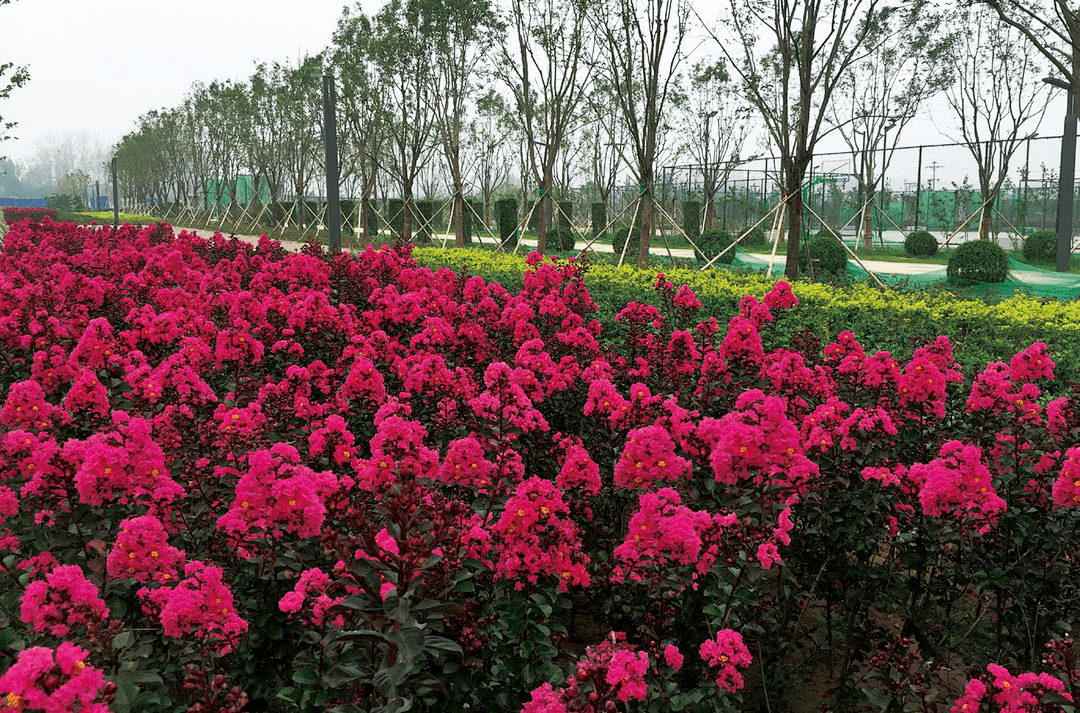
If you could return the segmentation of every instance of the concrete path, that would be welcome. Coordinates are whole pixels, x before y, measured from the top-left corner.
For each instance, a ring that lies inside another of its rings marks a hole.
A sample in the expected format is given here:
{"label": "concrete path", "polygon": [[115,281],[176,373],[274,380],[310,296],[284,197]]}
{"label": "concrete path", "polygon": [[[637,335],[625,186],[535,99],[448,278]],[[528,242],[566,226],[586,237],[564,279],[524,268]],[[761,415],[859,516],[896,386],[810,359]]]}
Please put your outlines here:
{"label": "concrete path", "polygon": [[[895,275],[918,275],[939,271],[944,272],[945,265],[867,260],[863,260],[863,265],[871,271],[877,273]],[[768,267],[770,255],[754,253],[740,253],[740,260],[760,268]],[[208,239],[213,237],[215,230],[185,228],[174,225],[174,230],[178,231],[183,230]],[[671,248],[670,253],[674,258],[694,259],[694,250],[685,248]],[[597,253],[614,253],[613,247],[609,244],[595,243],[590,247]],[[303,247],[303,243],[292,241],[281,241],[284,248],[292,252],[297,252]],[[668,257],[668,251],[662,244],[649,249],[652,255],[662,258]],[[237,238],[254,245],[258,243],[260,236],[236,235]],[[452,244],[454,238],[450,235],[434,235],[434,241]],[[537,241],[533,238],[525,238],[520,241],[523,248],[535,248]],[[483,244],[493,244],[498,242],[489,236],[474,236],[474,239]],[[776,255],[775,265],[782,267],[785,263],[785,255]],[[586,242],[579,240],[575,247],[580,250],[585,248]]]}

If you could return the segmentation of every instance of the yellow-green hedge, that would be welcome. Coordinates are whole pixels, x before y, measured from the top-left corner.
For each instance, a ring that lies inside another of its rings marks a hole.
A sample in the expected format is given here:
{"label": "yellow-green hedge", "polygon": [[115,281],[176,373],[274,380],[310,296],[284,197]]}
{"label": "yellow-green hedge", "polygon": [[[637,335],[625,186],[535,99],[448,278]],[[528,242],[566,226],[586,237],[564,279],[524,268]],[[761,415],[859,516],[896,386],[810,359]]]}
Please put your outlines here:
{"label": "yellow-green hedge", "polygon": [[[82,223],[87,224],[95,221],[100,224],[112,224],[114,220],[114,213],[110,211],[99,211],[97,212],[69,212],[60,214],[60,219],[64,221]],[[120,213],[119,218],[121,224],[128,223],[133,225],[138,224],[144,224],[157,223],[159,219],[144,215]]]}
{"label": "yellow-green hedge", "polygon": [[[1080,302],[1046,301],[1020,294],[997,303],[958,298],[948,294],[884,291],[862,284],[840,288],[819,283],[797,282],[792,286],[801,306],[779,321],[774,346],[781,346],[793,332],[808,328],[823,340],[831,341],[840,331],[851,330],[868,350],[888,350],[898,359],[908,358],[913,348],[945,333],[956,347],[958,361],[969,367],[981,367],[993,360],[1005,361],[1035,341],[1045,341],[1058,364],[1057,376],[1076,380],[1080,374]],[[703,303],[703,313],[717,317],[724,324],[735,313],[739,299],[747,293],[762,297],[776,281],[764,275],[745,275],[723,270],[698,271],[679,268],[663,271],[674,285],[688,284]],[[606,327],[629,300],[659,305],[653,288],[657,273],[626,265],[593,264],[585,281],[601,312],[598,316]],[[509,290],[519,286],[526,268],[524,256],[476,249],[426,248],[414,250],[414,255],[423,265],[443,266],[504,284]]]}

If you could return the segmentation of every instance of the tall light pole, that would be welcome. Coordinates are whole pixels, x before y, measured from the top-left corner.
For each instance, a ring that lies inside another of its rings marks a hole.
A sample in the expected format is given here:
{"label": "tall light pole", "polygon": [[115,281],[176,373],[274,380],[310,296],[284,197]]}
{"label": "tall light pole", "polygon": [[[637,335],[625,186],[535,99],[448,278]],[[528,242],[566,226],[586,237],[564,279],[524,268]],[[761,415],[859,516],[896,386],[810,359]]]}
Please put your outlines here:
{"label": "tall light pole", "polygon": [[118,205],[119,201],[117,176],[116,157],[113,156],[111,164],[113,191],[114,224],[114,228],[118,227],[119,219],[119,209]]}
{"label": "tall light pole", "polygon": [[326,220],[328,232],[328,245],[330,253],[334,255],[341,253],[341,226],[337,137],[336,124],[336,89],[332,72],[313,75],[323,80],[323,119],[326,185]]}
{"label": "tall light pole", "polygon": [[1056,267],[1057,271],[1068,272],[1070,265],[1073,235],[1073,196],[1074,192],[1077,122],[1074,91],[1071,83],[1052,77],[1047,77],[1042,81],[1055,87],[1065,89],[1067,93],[1067,105],[1063,132],[1059,175]]}

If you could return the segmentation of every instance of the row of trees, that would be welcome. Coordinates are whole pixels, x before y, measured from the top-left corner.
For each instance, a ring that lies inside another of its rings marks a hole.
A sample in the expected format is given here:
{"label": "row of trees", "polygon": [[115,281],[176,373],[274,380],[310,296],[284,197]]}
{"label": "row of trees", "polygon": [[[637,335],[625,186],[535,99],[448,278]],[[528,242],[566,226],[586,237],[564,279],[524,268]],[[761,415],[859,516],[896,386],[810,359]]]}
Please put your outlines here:
{"label": "row of trees", "polygon": [[959,136],[975,158],[982,201],[980,229],[985,235],[1012,155],[1036,127],[1048,94],[1037,79],[1040,68],[1022,40],[1039,41],[1059,70],[1047,34],[1028,25],[1042,16],[1014,17],[1006,0],[978,0],[993,7],[945,11],[929,0],[726,0],[719,20],[700,17],[687,0],[501,0],[391,0],[374,16],[347,8],[327,49],[294,67],[261,64],[247,81],[196,85],[180,107],[147,113],[115,149],[128,198],[196,203],[213,180],[235,192],[237,175],[249,174],[275,198],[291,197],[315,185],[322,171],[318,72],[334,71],[339,85],[340,188],[368,211],[370,197],[404,197],[404,234],[410,237],[416,218],[414,193],[432,194],[444,186],[454,202],[455,234],[462,241],[466,193],[476,193],[489,205],[492,194],[514,173],[528,197],[534,192],[540,250],[559,207],[554,198],[574,185],[586,184],[606,203],[621,175],[637,184],[634,222],[641,232],[639,263],[644,264],[659,211],[653,184],[664,161],[689,160],[700,166],[707,220],[712,222],[714,198],[735,165],[746,157],[749,131],[758,118],[780,167],[771,178],[781,189],[789,246],[788,271],[797,274],[807,172],[821,140],[836,131],[850,148],[862,202],[864,234],[869,240],[873,200],[903,129],[928,98],[944,90],[958,118]]}

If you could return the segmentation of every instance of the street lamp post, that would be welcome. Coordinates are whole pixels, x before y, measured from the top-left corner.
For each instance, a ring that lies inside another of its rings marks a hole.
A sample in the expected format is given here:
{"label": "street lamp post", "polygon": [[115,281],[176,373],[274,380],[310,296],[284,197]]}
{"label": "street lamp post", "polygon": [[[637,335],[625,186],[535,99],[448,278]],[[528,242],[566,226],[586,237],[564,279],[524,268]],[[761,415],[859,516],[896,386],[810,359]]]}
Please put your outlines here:
{"label": "street lamp post", "polygon": [[321,78],[323,83],[323,119],[326,184],[326,221],[328,233],[328,245],[330,253],[334,255],[341,253],[341,223],[339,185],[338,155],[336,123],[336,89],[332,72],[313,75]]}
{"label": "street lamp post", "polygon": [[1067,104],[1062,142],[1060,165],[1058,199],[1056,267],[1057,271],[1065,272],[1069,271],[1073,236],[1073,203],[1077,122],[1074,91],[1071,83],[1052,77],[1043,78],[1044,83],[1067,90]]}
{"label": "street lamp post", "polygon": [[113,189],[114,226],[114,228],[118,227],[119,219],[119,207],[118,187],[117,174],[116,159],[115,155],[112,159],[111,166]]}

